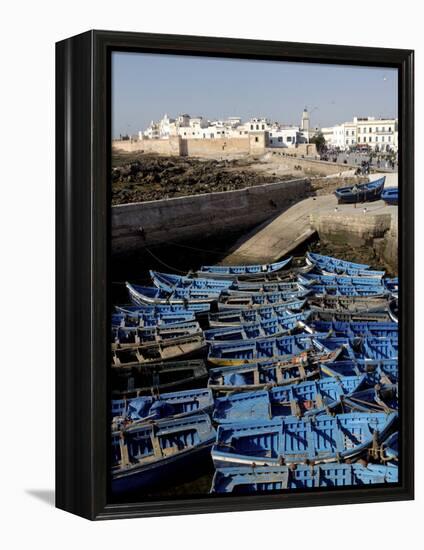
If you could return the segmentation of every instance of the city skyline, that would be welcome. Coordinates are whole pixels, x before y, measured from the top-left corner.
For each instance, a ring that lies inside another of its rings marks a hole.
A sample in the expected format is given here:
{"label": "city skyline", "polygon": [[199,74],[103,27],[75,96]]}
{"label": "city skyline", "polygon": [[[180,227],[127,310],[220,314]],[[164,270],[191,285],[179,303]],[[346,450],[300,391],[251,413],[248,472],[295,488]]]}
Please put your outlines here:
{"label": "city skyline", "polygon": [[239,116],[245,121],[253,117],[263,117],[286,124],[299,125],[303,109],[307,106],[311,120],[311,127],[326,127],[352,120],[354,116],[369,116],[397,118],[397,73],[396,69],[300,63],[212,58],[201,57],[114,52],[112,56],[112,136],[117,137],[121,134],[134,134],[146,128],[152,120],[157,121],[166,113],[173,118],[186,112],[193,116],[202,116],[211,120]]}

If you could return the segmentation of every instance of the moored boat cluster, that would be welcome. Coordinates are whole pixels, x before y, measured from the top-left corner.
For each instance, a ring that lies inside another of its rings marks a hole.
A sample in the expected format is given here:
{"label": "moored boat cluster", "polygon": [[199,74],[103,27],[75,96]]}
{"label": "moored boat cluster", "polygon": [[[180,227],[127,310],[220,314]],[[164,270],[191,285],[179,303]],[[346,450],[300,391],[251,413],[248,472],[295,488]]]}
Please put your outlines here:
{"label": "moored boat cluster", "polygon": [[291,257],[275,264],[251,266],[205,266],[184,276],[150,271],[152,286],[144,287],[127,283],[131,305],[116,306],[112,319],[112,488],[115,494],[139,490],[150,492],[163,485],[171,486],[212,459],[215,469],[211,493],[243,493],[397,482],[398,340],[397,308],[398,282],[367,266],[309,252],[302,267],[290,267]]}

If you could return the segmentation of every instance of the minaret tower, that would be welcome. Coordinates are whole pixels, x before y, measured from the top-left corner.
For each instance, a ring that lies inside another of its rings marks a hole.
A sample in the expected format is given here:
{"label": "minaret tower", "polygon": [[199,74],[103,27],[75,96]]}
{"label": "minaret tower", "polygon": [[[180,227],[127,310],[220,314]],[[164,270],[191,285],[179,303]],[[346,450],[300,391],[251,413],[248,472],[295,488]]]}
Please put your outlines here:
{"label": "minaret tower", "polygon": [[305,131],[309,131],[310,127],[310,123],[309,114],[306,107],[305,107],[302,114],[301,126],[301,130]]}

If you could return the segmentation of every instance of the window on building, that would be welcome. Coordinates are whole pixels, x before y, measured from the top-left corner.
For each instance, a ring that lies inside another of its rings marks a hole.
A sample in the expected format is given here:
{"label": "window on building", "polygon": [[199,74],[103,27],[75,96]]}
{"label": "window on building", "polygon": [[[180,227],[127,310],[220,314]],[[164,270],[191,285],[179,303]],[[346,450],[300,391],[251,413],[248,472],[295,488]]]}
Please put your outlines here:
{"label": "window on building", "polygon": [[382,136],[382,142],[386,141],[385,140],[385,136]]}
{"label": "window on building", "polygon": [[271,137],[270,142],[272,144],[273,144],[273,140]]}
{"label": "window on building", "polygon": [[251,123],[250,129],[253,130],[254,129],[254,125],[252,124]]}
{"label": "window on building", "polygon": [[259,138],[257,137],[255,137],[255,142],[259,142]]}
{"label": "window on building", "polygon": [[373,132],[372,131],[372,129],[370,126],[369,128],[369,133]]}
{"label": "window on building", "polygon": [[292,142],[292,137],[291,136],[287,136],[287,142]]}
{"label": "window on building", "polygon": [[265,126],[263,123],[262,125],[262,130],[266,129],[265,128]]}
{"label": "window on building", "polygon": [[390,127],[388,127],[388,132],[391,132],[392,130],[392,128]]}
{"label": "window on building", "polygon": [[278,137],[278,142],[282,142],[282,137]]}
{"label": "window on building", "polygon": [[385,132],[385,127],[382,127],[382,132]]}
{"label": "window on building", "polygon": [[391,136],[388,136],[388,141],[391,142]]}
{"label": "window on building", "polygon": [[259,130],[259,124],[256,124],[256,130]]}
{"label": "window on building", "polygon": [[370,135],[369,140],[369,142],[372,142],[372,138]]}
{"label": "window on building", "polygon": [[361,137],[359,135],[358,137],[358,143],[362,142],[361,141]]}

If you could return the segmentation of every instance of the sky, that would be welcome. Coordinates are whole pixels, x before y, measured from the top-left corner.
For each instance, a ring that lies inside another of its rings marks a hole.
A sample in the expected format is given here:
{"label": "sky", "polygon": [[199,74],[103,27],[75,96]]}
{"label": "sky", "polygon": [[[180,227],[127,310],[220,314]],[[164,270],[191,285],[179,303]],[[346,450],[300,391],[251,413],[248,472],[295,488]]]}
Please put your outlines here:
{"label": "sky", "polygon": [[114,52],[112,56],[112,136],[117,138],[121,134],[136,134],[147,127],[152,120],[159,121],[166,112],[172,119],[183,113],[213,119],[221,119],[231,116],[240,116],[244,120],[254,117],[265,117],[282,123],[299,125],[303,108],[308,107],[312,127],[325,127],[351,120],[356,116],[397,117],[397,69],[284,62],[213,58],[188,56]]}

